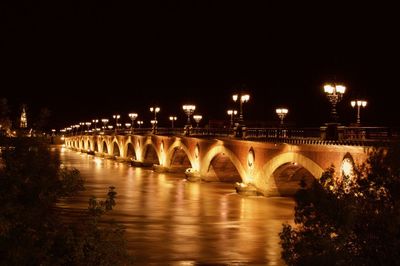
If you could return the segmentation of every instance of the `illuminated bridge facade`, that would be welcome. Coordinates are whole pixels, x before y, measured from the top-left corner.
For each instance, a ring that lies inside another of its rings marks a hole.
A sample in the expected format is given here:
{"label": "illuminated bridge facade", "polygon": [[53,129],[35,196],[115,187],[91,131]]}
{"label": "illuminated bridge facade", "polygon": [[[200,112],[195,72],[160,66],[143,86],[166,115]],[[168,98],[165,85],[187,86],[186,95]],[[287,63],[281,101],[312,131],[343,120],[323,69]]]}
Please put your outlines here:
{"label": "illuminated bridge facade", "polygon": [[307,183],[319,178],[324,170],[333,165],[337,171],[339,176],[354,165],[364,162],[373,144],[380,143],[381,133],[373,135],[365,130],[361,134],[351,135],[338,141],[324,140],[319,137],[300,137],[297,133],[288,131],[259,129],[248,132],[248,139],[238,139],[221,132],[200,131],[194,132],[189,136],[175,134],[169,130],[155,134],[143,130],[132,132],[119,132],[115,131],[83,134],[67,136],[65,142],[66,147],[106,158],[111,158],[121,161],[127,161],[137,165],[155,165],[155,169],[172,172],[183,172],[189,168],[200,175],[202,180],[209,181],[236,182],[253,185],[259,193],[268,196],[293,194],[298,188],[301,179]]}

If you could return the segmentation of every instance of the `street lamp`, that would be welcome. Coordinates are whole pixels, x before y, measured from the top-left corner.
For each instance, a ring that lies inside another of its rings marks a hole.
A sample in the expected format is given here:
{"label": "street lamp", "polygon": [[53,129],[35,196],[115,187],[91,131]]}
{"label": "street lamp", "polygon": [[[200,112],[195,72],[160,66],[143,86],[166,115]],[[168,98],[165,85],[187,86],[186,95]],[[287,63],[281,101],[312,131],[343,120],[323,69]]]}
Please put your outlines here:
{"label": "street lamp", "polygon": [[113,114],[113,118],[117,121],[115,121],[115,131],[117,131],[118,127],[118,120],[120,117],[120,115],[119,114],[115,114],[114,116]]}
{"label": "street lamp", "polygon": [[240,92],[242,93],[232,95],[232,98],[234,102],[237,102],[239,100],[240,109],[239,110],[239,118],[238,122],[241,124],[244,120],[243,119],[243,103],[248,102],[250,98],[250,95],[246,93],[244,93]]}
{"label": "street lamp", "polygon": [[327,84],[325,85],[324,86],[324,91],[326,94],[332,106],[331,114],[332,118],[331,117],[332,121],[336,123],[338,121],[338,117],[337,113],[336,108],[337,103],[341,100],[344,93],[345,93],[346,87],[342,85],[338,85],[334,84],[335,85]]}
{"label": "street lamp", "polygon": [[190,126],[191,124],[190,117],[194,112],[196,108],[196,106],[194,105],[183,105],[182,107],[187,116],[187,126]]}
{"label": "street lamp", "polygon": [[276,113],[280,119],[281,120],[280,123],[281,127],[283,125],[283,121],[285,117],[288,113],[288,109],[284,108],[277,108],[276,111]]}
{"label": "street lamp", "polygon": [[170,116],[169,119],[171,122],[171,127],[174,128],[174,121],[178,120],[177,119],[177,117],[175,116]]}
{"label": "street lamp", "polygon": [[230,115],[230,126],[232,129],[233,125],[233,117],[237,115],[237,110],[227,110],[227,114]]}
{"label": "street lamp", "polygon": [[136,113],[129,113],[128,115],[132,121],[131,126],[131,131],[133,129],[134,125],[134,121],[138,116],[138,114]]}
{"label": "street lamp", "polygon": [[152,123],[153,127],[153,131],[155,131],[157,124],[157,114],[160,110],[160,108],[158,107],[150,107],[150,112],[154,112],[154,123]]}
{"label": "street lamp", "polygon": [[142,122],[144,121],[141,120],[137,121],[138,127],[141,128],[141,125],[144,123]]}
{"label": "street lamp", "polygon": [[197,124],[196,128],[197,127],[198,129],[199,125],[200,120],[201,122],[202,116],[203,115],[194,115],[193,117],[195,121]]}
{"label": "street lamp", "polygon": [[97,123],[100,121],[97,119],[93,119],[92,122],[94,123],[95,131],[97,131]]}
{"label": "street lamp", "polygon": [[87,126],[88,130],[87,130],[89,133],[90,129],[91,122],[86,122],[85,125]]}
{"label": "street lamp", "polygon": [[357,125],[359,126],[361,124],[360,117],[360,109],[361,107],[365,108],[367,104],[367,101],[363,100],[353,100],[352,102],[351,100],[351,105],[353,108],[357,107]]}
{"label": "street lamp", "polygon": [[156,128],[158,121],[156,120],[151,120],[150,122],[152,125],[153,133],[156,133]]}
{"label": "street lamp", "polygon": [[101,121],[103,124],[103,129],[104,131],[107,127],[107,123],[110,121],[107,119],[101,119]]}
{"label": "street lamp", "polygon": [[82,135],[84,131],[84,127],[85,123],[84,122],[80,122],[79,124],[81,129],[81,135]]}
{"label": "street lamp", "polygon": [[73,135],[78,135],[79,134],[79,130],[80,126],[81,125],[77,124],[73,126],[75,129],[75,134]]}

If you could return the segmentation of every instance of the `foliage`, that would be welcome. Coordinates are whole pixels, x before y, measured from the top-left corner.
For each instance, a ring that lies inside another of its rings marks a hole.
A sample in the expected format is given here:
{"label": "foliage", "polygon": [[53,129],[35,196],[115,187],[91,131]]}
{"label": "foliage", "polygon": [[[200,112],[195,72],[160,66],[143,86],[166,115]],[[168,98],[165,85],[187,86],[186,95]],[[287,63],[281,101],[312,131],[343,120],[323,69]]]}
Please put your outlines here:
{"label": "foliage", "polygon": [[127,264],[131,261],[126,250],[123,227],[113,223],[100,223],[100,217],[115,205],[116,192],[111,188],[105,201],[99,201],[94,198],[90,199],[89,210],[77,221],[67,222],[55,205],[60,199],[71,196],[84,189],[84,181],[77,170],[60,167],[60,162],[57,153],[50,152],[48,145],[38,139],[30,138],[14,138],[11,142],[3,144],[3,149],[1,155],[2,163],[0,169],[0,265],[102,265]]}
{"label": "foliage", "polygon": [[11,128],[12,123],[9,117],[10,110],[9,107],[8,102],[6,98],[0,98],[0,134],[2,134],[2,132],[8,132]]}
{"label": "foliage", "polygon": [[368,160],[363,164],[356,167],[351,178],[339,178],[332,167],[326,170],[318,182],[314,183],[310,189],[301,189],[296,195],[295,219],[294,217],[295,227],[285,224],[280,234],[283,251],[282,256],[288,265],[400,265],[400,166],[399,159],[400,151],[398,147],[377,149],[370,153]]}

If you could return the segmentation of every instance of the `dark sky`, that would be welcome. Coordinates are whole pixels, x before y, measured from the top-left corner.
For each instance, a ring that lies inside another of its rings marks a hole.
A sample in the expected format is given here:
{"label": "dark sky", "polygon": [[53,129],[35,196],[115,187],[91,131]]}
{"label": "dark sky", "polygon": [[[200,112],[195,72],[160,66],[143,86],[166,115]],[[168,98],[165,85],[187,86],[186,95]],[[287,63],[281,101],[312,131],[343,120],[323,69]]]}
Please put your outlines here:
{"label": "dark sky", "polygon": [[355,121],[355,111],[350,106],[350,99],[361,97],[369,101],[368,107],[361,113],[362,121],[369,125],[398,125],[397,108],[399,85],[399,18],[394,7],[386,4],[342,4],[336,1],[327,6],[301,3],[295,4],[275,4],[283,1],[245,1],[234,3],[230,1],[131,1],[127,2],[117,1],[1,1],[0,8],[1,34],[1,50],[0,97],[7,97],[15,114],[22,103],[27,103],[32,120],[40,108],[47,107],[52,111],[50,127],[61,127],[95,118],[110,117],[117,112],[127,118],[127,112],[136,111],[146,122],[152,117],[148,109],[154,103],[161,107],[160,120],[167,122],[168,115],[177,114],[182,124],[185,117],[181,107],[183,103],[194,103],[205,119],[227,119],[226,110],[233,105],[231,94],[244,84],[251,96],[250,102],[244,105],[245,119],[256,121],[278,121],[274,111],[277,106],[287,106],[290,112],[286,120],[303,126],[319,126],[328,120],[330,107],[321,86],[328,81],[341,82],[349,88],[338,108],[342,123],[347,124]]}

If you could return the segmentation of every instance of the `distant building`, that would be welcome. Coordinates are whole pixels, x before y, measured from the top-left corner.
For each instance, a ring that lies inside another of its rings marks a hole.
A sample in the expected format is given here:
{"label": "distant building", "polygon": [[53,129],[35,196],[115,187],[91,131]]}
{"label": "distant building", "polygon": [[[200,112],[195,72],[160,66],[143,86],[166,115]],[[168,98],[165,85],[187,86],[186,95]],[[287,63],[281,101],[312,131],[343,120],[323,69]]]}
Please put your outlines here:
{"label": "distant building", "polygon": [[26,113],[25,106],[23,106],[20,120],[20,128],[27,128],[27,118]]}

